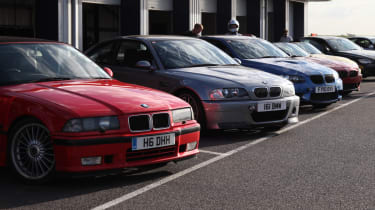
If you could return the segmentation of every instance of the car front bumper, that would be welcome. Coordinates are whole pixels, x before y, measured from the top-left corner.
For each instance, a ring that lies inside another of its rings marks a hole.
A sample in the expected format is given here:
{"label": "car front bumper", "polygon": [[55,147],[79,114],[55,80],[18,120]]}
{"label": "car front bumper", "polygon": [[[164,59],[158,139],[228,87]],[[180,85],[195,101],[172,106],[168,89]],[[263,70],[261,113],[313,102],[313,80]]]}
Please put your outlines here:
{"label": "car front bumper", "polygon": [[[278,99],[274,99],[259,101],[202,101],[206,117],[207,129],[226,129],[247,128],[251,128],[264,127],[286,123],[293,123],[298,122],[299,103],[299,99],[296,95],[291,97],[289,97]],[[250,108],[251,107],[257,107],[259,103],[270,101],[275,101],[273,100],[286,101],[287,105],[286,110],[281,111],[259,112]]]}
{"label": "car front bumper", "polygon": [[[161,131],[157,131],[132,135],[119,136],[93,137],[78,138],[58,136],[53,136],[56,165],[56,171],[72,173],[77,172],[92,172],[106,170],[127,168],[132,167],[136,167],[164,162],[177,161],[199,153],[198,149],[200,133],[200,126],[196,124],[193,125],[175,128]],[[175,145],[147,150],[132,151],[132,137],[141,136],[150,136],[166,133],[175,133]],[[86,166],[81,164],[81,159],[87,157],[99,157],[100,155],[102,162],[97,165]],[[188,151],[186,149],[186,144],[196,141],[197,144],[194,150]]]}
{"label": "car front bumper", "polygon": [[[300,96],[301,104],[329,104],[334,103],[341,100],[342,98],[341,92],[343,91],[343,85],[341,80],[340,78],[339,82],[325,84],[317,84],[309,83],[295,84],[295,87],[296,95]],[[316,93],[316,88],[319,87],[324,87],[326,86],[335,86],[335,92],[329,93]]]}

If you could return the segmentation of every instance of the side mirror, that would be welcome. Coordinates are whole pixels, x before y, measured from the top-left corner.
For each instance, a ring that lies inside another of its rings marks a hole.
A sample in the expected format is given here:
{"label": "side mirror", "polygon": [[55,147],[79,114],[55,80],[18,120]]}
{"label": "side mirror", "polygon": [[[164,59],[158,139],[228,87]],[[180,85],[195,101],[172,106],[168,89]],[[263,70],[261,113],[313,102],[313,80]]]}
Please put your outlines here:
{"label": "side mirror", "polygon": [[370,49],[374,49],[374,45],[372,44],[370,44],[368,48]]}
{"label": "side mirror", "polygon": [[112,70],[110,68],[106,67],[104,67],[103,69],[110,77],[114,77],[112,76],[114,75]]}
{"label": "side mirror", "polygon": [[233,58],[240,66],[242,63],[242,61],[241,60],[237,58]]}
{"label": "side mirror", "polygon": [[150,62],[146,60],[140,60],[142,61],[138,61],[135,66],[137,68],[149,70],[154,70],[154,69]]}

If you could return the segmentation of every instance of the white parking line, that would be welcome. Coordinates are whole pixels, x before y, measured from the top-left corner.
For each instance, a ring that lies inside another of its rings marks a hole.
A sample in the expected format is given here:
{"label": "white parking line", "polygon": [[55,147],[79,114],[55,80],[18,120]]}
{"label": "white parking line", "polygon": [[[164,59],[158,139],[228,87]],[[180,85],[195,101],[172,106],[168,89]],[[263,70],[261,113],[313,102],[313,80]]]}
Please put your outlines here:
{"label": "white parking line", "polygon": [[[139,189],[130,193],[124,195],[118,198],[96,207],[92,210],[103,210],[112,207],[128,200],[144,193],[160,186],[199,169],[207,166],[220,160],[235,154],[241,151],[258,144],[267,140],[275,136],[276,135],[268,135],[270,136],[263,137],[240,147],[225,153],[217,153],[218,156],[203,162],[172,175],[169,176]],[[350,105],[370,96],[375,94],[375,91],[354,100],[338,106],[330,110],[317,115],[301,122],[295,125],[290,126],[277,132],[277,134],[281,134],[296,128],[317,119]]]}
{"label": "white parking line", "polygon": [[227,155],[224,153],[222,153],[211,151],[199,149],[200,153],[205,153],[215,155]]}

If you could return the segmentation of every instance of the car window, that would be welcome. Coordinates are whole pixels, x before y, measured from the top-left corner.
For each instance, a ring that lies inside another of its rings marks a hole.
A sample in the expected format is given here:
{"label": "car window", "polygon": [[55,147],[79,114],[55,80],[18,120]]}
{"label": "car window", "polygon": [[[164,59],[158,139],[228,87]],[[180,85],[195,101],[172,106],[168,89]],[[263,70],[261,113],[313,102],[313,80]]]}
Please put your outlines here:
{"label": "car window", "polygon": [[262,58],[277,57],[275,58],[284,57],[288,57],[288,55],[286,54],[281,50],[269,42],[265,40],[257,39],[234,39],[232,40],[227,40],[227,42],[231,47],[234,52],[238,55],[240,59],[253,59]]}
{"label": "car window", "polygon": [[303,41],[311,44],[315,47],[320,51],[323,52],[327,52],[327,48],[328,50],[329,48],[324,42],[324,41],[310,39],[306,39]]}
{"label": "car window", "polygon": [[184,40],[168,40],[152,41],[153,46],[157,53],[161,61],[166,69],[183,68],[202,66],[230,65],[237,65],[239,64],[223,51],[211,44],[202,40],[196,39],[188,39]]}
{"label": "car window", "polygon": [[311,44],[306,42],[300,42],[295,44],[299,45],[298,46],[307,52],[311,54],[322,54],[322,52],[320,51],[315,47]]}
{"label": "car window", "polygon": [[0,62],[0,85],[18,84],[25,83],[51,80],[88,79],[110,79],[106,72],[103,70],[91,60],[77,50],[70,46],[63,44],[49,44],[45,43],[41,44],[32,44],[25,43],[23,44],[8,44],[0,45],[0,57],[2,58],[2,62]]}
{"label": "car window", "polygon": [[117,52],[115,60],[116,64],[118,64],[127,67],[135,68],[138,61],[148,61],[153,64],[153,57],[148,48],[144,43],[130,40],[131,41],[126,40],[128,41],[121,41]]}
{"label": "car window", "polygon": [[360,50],[361,48],[356,44],[349,40],[345,38],[329,38],[331,39],[327,39],[327,42],[331,48],[335,51],[345,51],[356,50]]}
{"label": "car window", "polygon": [[220,41],[218,40],[209,39],[205,40],[207,41],[219,48],[232,57],[234,57],[234,56],[230,50],[229,50],[227,46],[226,46]]}
{"label": "car window", "polygon": [[102,64],[112,64],[113,62],[113,51],[114,43],[116,42],[111,41],[113,42],[108,42],[100,45],[93,50],[89,53],[88,52],[88,57],[97,63]]}
{"label": "car window", "polygon": [[308,53],[296,45],[292,43],[275,43],[275,45],[291,56],[296,57],[305,57],[309,56],[309,53]]}
{"label": "car window", "polygon": [[366,39],[359,39],[354,42],[364,48],[369,48],[372,43],[368,40]]}

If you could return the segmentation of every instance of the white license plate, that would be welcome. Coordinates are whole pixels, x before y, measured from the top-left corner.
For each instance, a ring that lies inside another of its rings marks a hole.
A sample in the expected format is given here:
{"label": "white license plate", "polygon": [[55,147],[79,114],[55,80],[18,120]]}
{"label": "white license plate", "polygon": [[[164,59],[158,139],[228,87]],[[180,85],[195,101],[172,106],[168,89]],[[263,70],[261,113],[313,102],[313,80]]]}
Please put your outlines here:
{"label": "white license plate", "polygon": [[272,101],[270,102],[266,102],[258,103],[257,110],[259,112],[277,111],[282,110],[286,110],[286,101]]}
{"label": "white license plate", "polygon": [[151,136],[133,137],[132,140],[132,150],[141,150],[150,149],[168,146],[175,145],[175,134],[173,133],[169,133],[167,134],[155,135]]}
{"label": "white license plate", "polygon": [[325,86],[321,87],[316,87],[315,93],[330,93],[335,92],[335,86]]}

